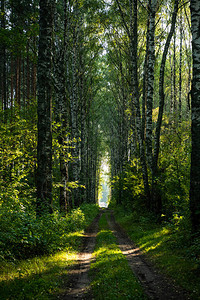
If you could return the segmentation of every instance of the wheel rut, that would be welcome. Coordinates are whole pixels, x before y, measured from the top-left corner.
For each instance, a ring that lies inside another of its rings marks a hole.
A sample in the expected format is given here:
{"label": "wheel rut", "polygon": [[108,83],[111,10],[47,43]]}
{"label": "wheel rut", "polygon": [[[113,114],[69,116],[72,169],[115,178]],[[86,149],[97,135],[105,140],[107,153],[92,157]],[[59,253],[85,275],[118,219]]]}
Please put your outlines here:
{"label": "wheel rut", "polygon": [[111,217],[107,218],[110,228],[116,237],[119,248],[126,257],[128,261],[130,267],[135,275],[141,283],[143,287],[145,292],[149,299],[168,300],[172,300],[174,299],[179,300],[183,300],[190,299],[186,292],[177,287],[168,279],[167,279],[146,261],[144,254],[142,254],[140,249],[134,245],[132,241],[128,237],[126,233],[115,221],[115,220],[113,215],[111,211]]}
{"label": "wheel rut", "polygon": [[[145,293],[149,299],[160,300],[189,300],[190,298],[188,294],[183,290],[175,286],[172,281],[161,274],[146,260],[145,256],[137,246],[131,241],[126,233],[116,222],[114,216],[111,211],[110,218],[106,214],[109,227],[117,239],[117,243],[120,249],[127,259],[129,265],[133,272],[140,282],[144,289]],[[77,299],[94,299],[90,287],[89,271],[91,262],[94,258],[92,256],[95,246],[96,236],[98,232],[98,224],[103,212],[101,211],[95,219],[84,235],[84,239],[82,249],[78,256],[77,264],[69,272],[70,278],[66,289],[66,293],[57,298],[64,300]]]}
{"label": "wheel rut", "polygon": [[92,256],[95,246],[96,236],[98,232],[98,226],[99,220],[102,214],[101,211],[84,234],[82,250],[78,255],[77,263],[68,273],[70,278],[67,286],[66,293],[59,298],[63,300],[80,299],[93,299],[93,298],[89,289],[90,284],[90,280],[88,275],[90,267],[92,260]]}

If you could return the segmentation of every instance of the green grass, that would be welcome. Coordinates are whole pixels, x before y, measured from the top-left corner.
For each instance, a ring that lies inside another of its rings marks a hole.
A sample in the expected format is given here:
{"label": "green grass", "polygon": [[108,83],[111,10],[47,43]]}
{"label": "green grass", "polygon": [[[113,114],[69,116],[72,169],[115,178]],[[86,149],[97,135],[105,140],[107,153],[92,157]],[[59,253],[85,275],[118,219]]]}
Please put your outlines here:
{"label": "green grass", "polygon": [[182,238],[183,242],[180,242],[180,236],[185,234],[180,232],[176,232],[167,225],[163,226],[155,223],[154,221],[147,217],[142,218],[138,218],[138,215],[127,215],[123,214],[122,209],[121,210],[117,210],[115,214],[116,220],[125,230],[129,236],[151,260],[158,267],[166,274],[172,278],[176,283],[178,285],[189,291],[193,299],[200,299],[200,267],[199,262],[191,259],[188,255],[189,250],[188,249],[187,243],[184,243],[184,235]]}
{"label": "green grass", "polygon": [[[64,292],[64,288],[68,280],[68,270],[75,262],[77,258],[77,254],[81,245],[83,233],[83,229],[87,227],[98,213],[98,208],[93,205],[85,205],[79,210],[75,211],[72,216],[68,216],[71,218],[69,223],[72,227],[70,232],[66,232],[64,241],[62,242],[65,246],[65,248],[53,254],[49,255],[40,256],[24,260],[17,260],[13,259],[9,261],[3,260],[0,261],[0,299],[3,300],[30,300],[38,300],[55,299],[56,297]],[[43,228],[44,232],[47,228]]]}
{"label": "green grass", "polygon": [[112,300],[117,299],[145,299],[142,288],[141,287],[128,265],[128,263],[126,259],[116,244],[116,238],[108,228],[105,213],[100,220],[99,227],[100,225],[100,230],[97,236],[96,246],[94,254],[95,258],[95,262],[92,263],[91,266],[90,274],[92,278],[92,282],[91,285],[93,294],[96,299],[108,299]]}
{"label": "green grass", "polygon": [[[54,298],[57,294],[61,294],[63,290],[64,285],[67,281],[68,277],[67,273],[69,268],[75,262],[77,255],[77,251],[71,247],[65,251],[59,252],[53,255],[49,256],[36,257],[31,259],[18,261],[14,263],[9,262],[5,262],[1,264],[0,271],[0,294],[2,300],[7,299],[20,299],[18,300],[27,299],[50,299]],[[74,240],[74,246],[76,241],[80,246],[80,238],[83,233],[79,232],[73,235],[72,240]]]}

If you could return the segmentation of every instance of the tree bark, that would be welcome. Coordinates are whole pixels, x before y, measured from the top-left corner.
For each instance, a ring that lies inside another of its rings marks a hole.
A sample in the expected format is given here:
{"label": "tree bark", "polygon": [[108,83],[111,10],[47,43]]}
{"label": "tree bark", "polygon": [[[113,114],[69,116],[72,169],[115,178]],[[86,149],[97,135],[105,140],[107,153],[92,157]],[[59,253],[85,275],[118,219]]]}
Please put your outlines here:
{"label": "tree bark", "polygon": [[[6,62],[6,46],[4,41],[2,41],[0,47],[0,73],[1,71],[0,78],[0,91],[1,95],[0,95],[2,102],[2,107],[5,112],[8,106],[7,99],[7,81]],[[0,18],[1,24],[1,30],[4,31],[5,31],[6,26],[5,13],[5,1],[3,0],[1,2],[1,14]],[[6,120],[6,116],[4,120],[5,122]]]}
{"label": "tree bark", "polygon": [[181,123],[182,115],[182,63],[183,51],[182,47],[183,37],[183,21],[182,14],[180,14],[180,50],[179,67],[179,123]]}
{"label": "tree bark", "polygon": [[191,163],[190,186],[190,203],[191,217],[193,232],[200,230],[200,71],[199,73],[200,65],[200,6],[200,2],[197,0],[190,0],[191,19],[192,39],[192,46],[193,68],[193,74],[191,94],[191,106],[192,112],[191,116],[192,120],[192,142]]}
{"label": "tree bark", "polygon": [[153,134],[152,127],[152,111],[153,107],[154,85],[154,76],[155,54],[155,20],[156,10],[157,0],[150,0],[149,3],[149,36],[148,41],[149,47],[147,48],[148,54],[148,67],[147,65],[148,75],[147,95],[147,99],[146,120],[146,143],[147,161],[149,165],[150,169],[152,169],[153,162],[152,151],[152,138]]}
{"label": "tree bark", "polygon": [[153,208],[157,214],[160,214],[162,208],[161,197],[158,195],[157,197],[156,184],[156,177],[158,170],[158,160],[160,148],[160,138],[162,121],[164,106],[164,101],[165,97],[164,92],[164,77],[166,60],[168,51],[173,34],[175,29],[176,17],[177,17],[179,0],[175,0],[174,5],[174,9],[172,17],[171,27],[165,45],[161,62],[160,70],[159,87],[159,110],[157,122],[156,126],[155,141],[154,155],[153,159],[152,180],[152,185],[153,203],[154,207]]}
{"label": "tree bark", "polygon": [[154,156],[153,166],[154,170],[156,170],[158,161],[160,146],[160,137],[162,121],[164,105],[165,94],[164,93],[164,75],[166,60],[168,51],[173,34],[175,29],[176,17],[177,17],[179,0],[175,0],[174,5],[174,9],[172,17],[171,28],[167,38],[162,57],[160,69],[159,88],[159,112],[156,127],[155,141]]}
{"label": "tree bark", "polygon": [[133,12],[133,20],[130,32],[131,53],[132,65],[132,71],[133,93],[133,98],[136,115],[136,128],[139,141],[140,157],[141,164],[142,166],[143,178],[145,194],[147,202],[147,206],[149,209],[150,203],[150,193],[148,175],[146,159],[145,154],[144,142],[142,138],[142,132],[141,115],[140,111],[139,94],[139,89],[137,60],[137,56],[138,34],[138,25],[137,18],[138,20],[137,11],[137,0],[133,0],[133,1],[130,5],[131,17],[132,15],[132,10]]}
{"label": "tree bark", "polygon": [[38,79],[37,83],[38,91],[38,134],[37,157],[38,166],[37,171],[37,215],[41,216],[43,212],[52,213],[52,73],[52,37],[53,31],[54,9],[54,0],[40,0],[40,19],[39,24],[40,28],[39,37],[38,66]]}

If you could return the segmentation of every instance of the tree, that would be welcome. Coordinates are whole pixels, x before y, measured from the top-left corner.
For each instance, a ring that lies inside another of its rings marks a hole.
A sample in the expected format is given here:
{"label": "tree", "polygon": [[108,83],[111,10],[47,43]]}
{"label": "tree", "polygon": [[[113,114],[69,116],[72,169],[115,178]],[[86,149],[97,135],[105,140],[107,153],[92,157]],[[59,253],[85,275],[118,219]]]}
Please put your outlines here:
{"label": "tree", "polygon": [[161,128],[163,116],[164,106],[165,97],[164,90],[164,85],[165,67],[167,55],[172,37],[175,29],[176,19],[178,11],[178,8],[179,0],[175,0],[174,4],[174,8],[172,16],[171,27],[165,44],[160,67],[159,89],[159,110],[158,117],[156,125],[155,141],[154,152],[153,163],[152,180],[154,199],[154,204],[153,202],[154,210],[159,214],[161,211],[162,206],[161,199],[161,198],[156,196],[155,185],[155,179],[157,174],[158,168],[158,160],[160,149],[160,142]]}
{"label": "tree", "polygon": [[199,70],[200,66],[200,30],[199,32],[200,24],[200,2],[197,0],[190,0],[191,19],[192,41],[193,72],[192,86],[191,93],[191,107],[192,111],[191,115],[192,121],[192,145],[191,160],[190,195],[190,205],[192,226],[194,232],[200,229],[200,74]]}
{"label": "tree", "polygon": [[7,108],[7,83],[6,64],[6,51],[5,40],[6,42],[5,35],[5,1],[3,0],[1,2],[1,15],[0,19],[1,23],[0,30],[1,30],[1,34],[3,37],[2,42],[0,46],[0,73],[1,71],[0,78],[0,91],[1,91],[0,95],[2,102],[2,106],[3,110],[6,110]]}
{"label": "tree", "polygon": [[154,76],[155,54],[155,18],[156,12],[157,0],[150,0],[149,3],[149,29],[148,31],[149,37],[147,37],[148,42],[148,46],[146,51],[149,53],[145,54],[148,56],[147,70],[144,71],[148,73],[147,78],[148,76],[147,93],[147,99],[146,103],[147,107],[146,112],[146,141],[147,157],[147,161],[151,169],[153,164],[152,159],[152,139],[153,135],[152,120],[153,97],[154,95]]}
{"label": "tree", "polygon": [[40,19],[39,23],[40,27],[39,40],[38,63],[38,133],[37,158],[38,165],[37,172],[37,214],[41,215],[43,211],[52,212],[51,203],[52,205],[52,38],[53,32],[54,10],[54,0],[40,0]]}

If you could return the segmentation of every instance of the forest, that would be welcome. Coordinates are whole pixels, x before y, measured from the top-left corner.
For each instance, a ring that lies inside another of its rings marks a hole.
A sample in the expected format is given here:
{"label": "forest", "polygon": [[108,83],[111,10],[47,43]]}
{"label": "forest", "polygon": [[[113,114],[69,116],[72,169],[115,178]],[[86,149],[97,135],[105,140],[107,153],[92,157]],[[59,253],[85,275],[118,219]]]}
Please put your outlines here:
{"label": "forest", "polygon": [[[93,254],[97,262],[92,262],[89,272],[90,282],[90,293],[87,299],[166,299],[200,299],[200,71],[200,0],[1,0],[0,25],[0,272],[0,299],[72,299],[64,291],[64,286],[69,286],[68,269],[75,265],[83,244],[84,234],[94,221],[99,222]],[[150,261],[184,291],[184,296],[148,296],[148,284],[132,277],[117,244],[118,238],[113,236],[119,225]],[[116,270],[109,255],[119,262],[123,271]],[[124,281],[122,274],[127,268],[127,285],[120,285]],[[104,208],[109,204],[108,210],[99,208],[103,202]]]}

